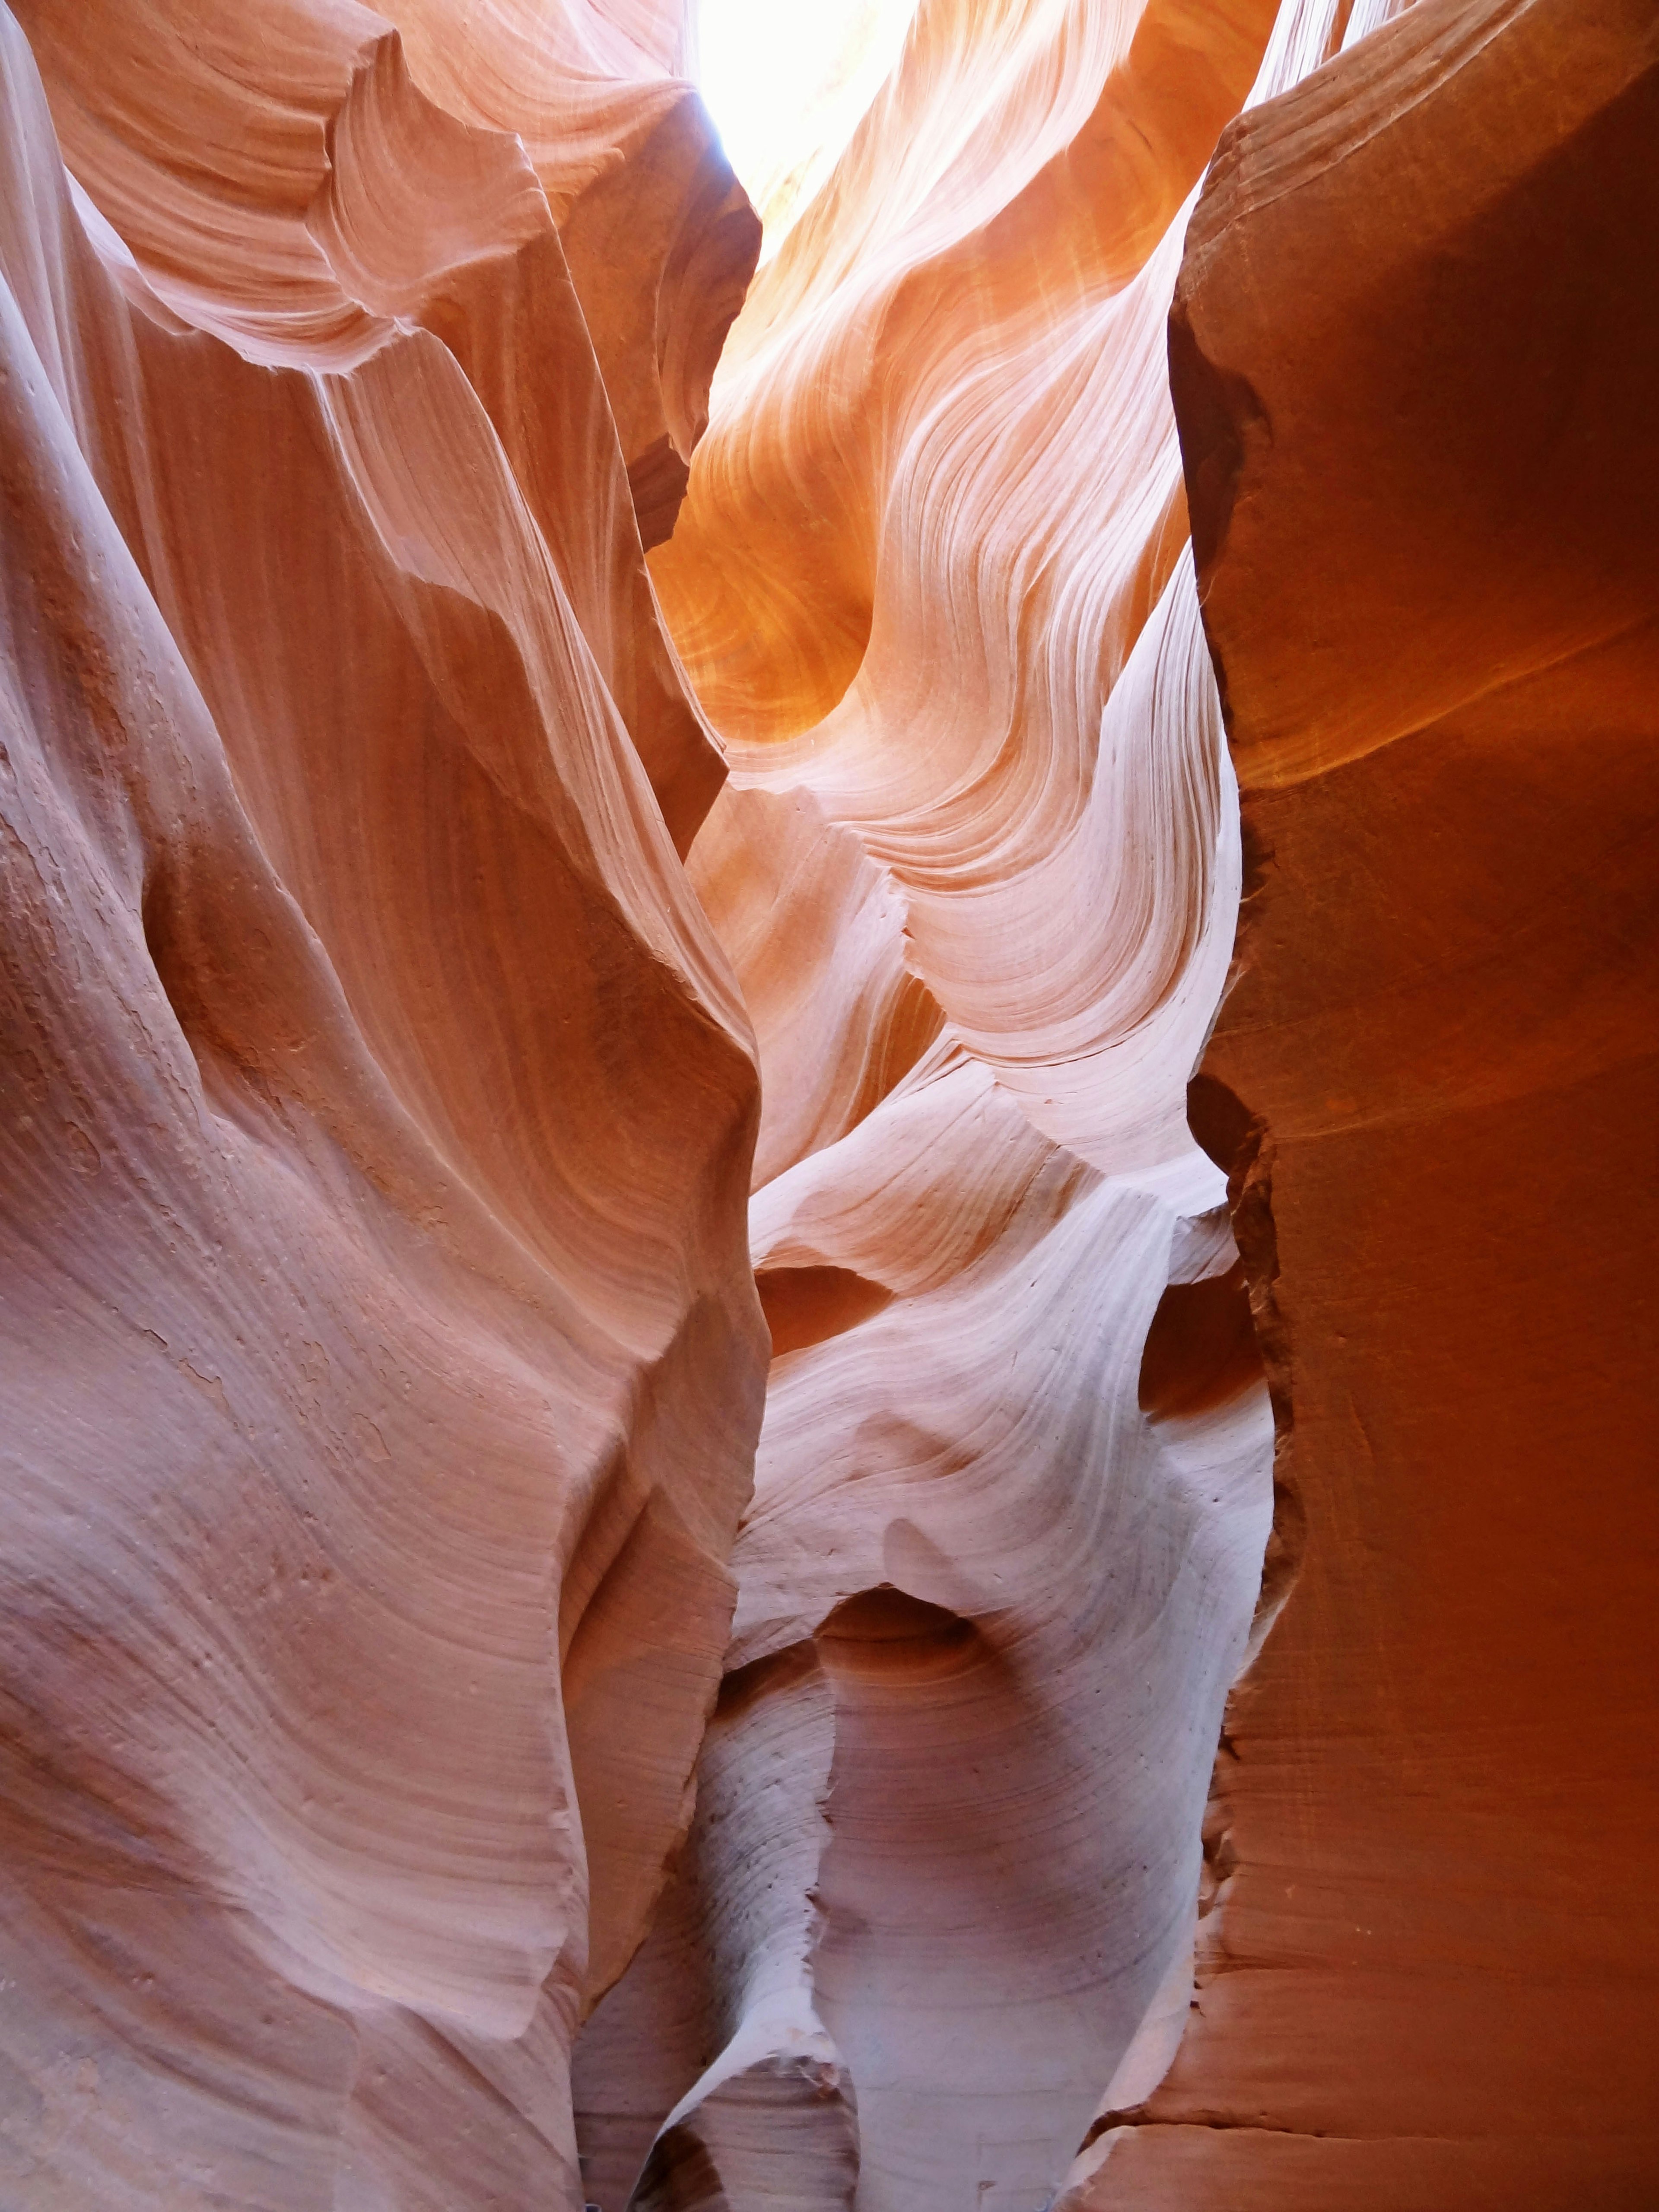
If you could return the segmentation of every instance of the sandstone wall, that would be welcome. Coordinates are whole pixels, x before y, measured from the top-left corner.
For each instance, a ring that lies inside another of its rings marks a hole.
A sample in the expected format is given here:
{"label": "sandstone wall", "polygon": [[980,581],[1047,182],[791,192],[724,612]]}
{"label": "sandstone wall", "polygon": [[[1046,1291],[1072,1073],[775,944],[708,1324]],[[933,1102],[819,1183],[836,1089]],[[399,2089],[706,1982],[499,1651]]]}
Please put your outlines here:
{"label": "sandstone wall", "polygon": [[1230,1716],[1212,1825],[1228,1881],[1198,2013],[1168,2082],[1113,2152],[1102,2203],[1249,2212],[1255,2206],[1522,2212],[1650,2204],[1659,2173],[1659,2106],[1645,2022],[1659,1932],[1636,1865],[1655,1816],[1655,1457],[1647,1407],[1656,1342],[1647,1253],[1655,1184],[1659,554],[1639,486],[1659,484],[1659,297],[1638,276],[1659,251],[1659,47],[1650,9],[1426,5],[1224,139],[1190,232],[1171,344],[1207,629],[1224,685],[1252,872],[1234,990],[1195,1085],[1194,1124],[1233,1166],[1245,1255],[1285,1405],[1281,1473],[1304,1523],[1298,1583]]}
{"label": "sandstone wall", "polygon": [[15,0],[0,13],[0,2205],[26,2212],[1644,2212],[1659,2185],[1643,1851],[1653,1806],[1652,1212],[1659,47],[1646,0],[923,0],[896,64],[772,256],[693,89],[689,21],[658,0]]}
{"label": "sandstone wall", "polygon": [[[6,1529],[3,2198],[35,2207],[360,2207],[580,2202],[565,2063],[576,2019],[634,1949],[678,1833],[731,1614],[730,1543],[748,1489],[766,1353],[742,1223],[757,1100],[749,1022],[678,859],[723,771],[654,611],[611,392],[647,417],[672,380],[594,347],[549,192],[522,142],[421,89],[396,27],[356,7],[40,7],[0,18],[0,305],[4,310],[4,1231]],[[640,50],[599,126],[612,175],[632,118],[696,107]],[[719,206],[632,166],[665,238],[718,242]],[[665,274],[652,292],[672,352],[678,327]]]}

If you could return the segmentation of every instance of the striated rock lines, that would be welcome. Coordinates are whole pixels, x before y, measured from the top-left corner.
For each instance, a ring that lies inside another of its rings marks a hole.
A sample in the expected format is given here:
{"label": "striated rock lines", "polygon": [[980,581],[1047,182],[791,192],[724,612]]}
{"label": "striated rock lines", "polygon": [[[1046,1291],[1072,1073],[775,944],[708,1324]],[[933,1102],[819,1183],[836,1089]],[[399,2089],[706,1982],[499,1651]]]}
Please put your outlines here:
{"label": "striated rock lines", "polygon": [[0,2207],[53,2212],[1648,2212],[1659,2168],[1647,2020],[1657,1947],[1638,1875],[1654,1807],[1650,1430],[1654,899],[1659,49],[1647,0],[937,0],[860,14],[755,213],[696,91],[696,11],[656,0],[11,0],[0,48]]}

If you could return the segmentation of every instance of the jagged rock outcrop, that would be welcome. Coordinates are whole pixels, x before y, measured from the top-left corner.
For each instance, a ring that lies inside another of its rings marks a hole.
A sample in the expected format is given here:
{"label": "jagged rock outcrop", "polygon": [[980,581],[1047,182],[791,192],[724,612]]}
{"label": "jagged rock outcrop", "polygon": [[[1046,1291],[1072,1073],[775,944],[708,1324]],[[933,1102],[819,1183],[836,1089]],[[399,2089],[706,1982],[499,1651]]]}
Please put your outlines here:
{"label": "jagged rock outcrop", "polygon": [[632,266],[664,349],[595,347],[547,188],[522,143],[416,83],[393,24],[355,6],[56,8],[0,15],[3,617],[5,1555],[2,2197],[27,2208],[444,2206],[578,2201],[565,2064],[576,2019],[635,1948],[678,1836],[731,1613],[727,1552],[749,1482],[766,1346],[742,1232],[757,1090],[747,1018],[678,860],[723,770],[660,628],[635,523],[617,416],[690,437],[714,294],[696,300],[699,256],[724,253],[732,181],[702,127],[701,164],[617,163],[618,113],[690,118],[693,97],[636,52],[595,126],[611,193],[627,169],[666,247]]}

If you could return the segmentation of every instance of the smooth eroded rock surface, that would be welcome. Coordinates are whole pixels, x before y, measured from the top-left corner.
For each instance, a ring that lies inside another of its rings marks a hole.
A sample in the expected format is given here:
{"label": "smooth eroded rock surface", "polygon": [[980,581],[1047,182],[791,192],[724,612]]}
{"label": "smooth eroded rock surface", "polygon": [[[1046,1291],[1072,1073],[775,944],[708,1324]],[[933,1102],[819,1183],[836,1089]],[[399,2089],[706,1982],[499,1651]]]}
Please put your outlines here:
{"label": "smooth eroded rock surface", "polygon": [[1156,2086],[1188,2018],[1206,1802],[1224,1698],[1281,1593],[1262,1571],[1273,1521],[1272,1417],[1218,1173],[1187,1129],[1185,1091],[1225,981],[1239,894],[1235,804],[1186,535],[1164,331],[1191,198],[1226,118],[1313,68],[1343,36],[1336,14],[1160,3],[1145,9],[924,7],[895,73],[823,191],[762,269],[727,346],[678,530],[651,557],[671,628],[730,754],[732,775],[690,852],[690,871],[755,1017],[764,1091],[750,1241],[775,1348],[752,1503],[734,1553],[739,1604],[696,1824],[659,1926],[578,2046],[578,2124],[596,2203],[1021,2212],[1047,2204],[1091,2134]]}
{"label": "smooth eroded rock surface", "polygon": [[693,88],[695,25],[666,0],[14,0],[0,11],[0,2207],[57,2212],[1646,2212],[1659,2187],[1651,2033],[1654,1124],[1659,46],[1650,0],[924,0],[860,123],[832,85],[757,219]]}
{"label": "smooth eroded rock surface", "polygon": [[[635,1948],[678,1835],[732,1612],[727,1553],[750,1480],[766,1346],[742,1231],[757,1085],[742,1001],[678,860],[723,769],[655,614],[616,421],[662,404],[655,368],[595,349],[545,186],[519,139],[420,88],[393,24],[356,7],[109,7],[0,16],[0,453],[6,508],[0,757],[4,796],[5,1908],[3,2197],[30,2207],[372,2207],[579,2202],[565,2065],[576,2020]],[[623,115],[696,101],[617,32],[608,99]],[[709,211],[647,165],[633,180],[667,236]]]}
{"label": "smooth eroded rock surface", "polygon": [[1194,1086],[1194,1124],[1234,1167],[1242,1244],[1286,1415],[1280,1471],[1306,1518],[1299,1580],[1230,1716],[1213,1821],[1229,1878],[1194,2022],[1167,2083],[1114,2147],[1091,2206],[1368,2212],[1636,2212],[1655,2198],[1659,2122],[1649,2020],[1659,1932],[1638,1867],[1653,1826],[1656,1525],[1650,1399],[1659,888],[1659,556],[1639,486],[1659,483],[1659,300],[1643,276],[1659,252],[1659,45],[1647,6],[1427,4],[1225,138],[1190,231],[1171,348],[1208,629],[1224,680],[1254,880],[1240,939],[1243,969]]}

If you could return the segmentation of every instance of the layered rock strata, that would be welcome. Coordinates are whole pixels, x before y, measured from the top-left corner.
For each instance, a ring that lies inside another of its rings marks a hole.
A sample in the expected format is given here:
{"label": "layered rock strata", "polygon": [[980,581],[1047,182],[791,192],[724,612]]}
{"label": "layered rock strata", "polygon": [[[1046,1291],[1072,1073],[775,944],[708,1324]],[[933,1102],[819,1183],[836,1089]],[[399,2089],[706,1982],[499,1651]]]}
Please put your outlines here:
{"label": "layered rock strata", "polygon": [[729,341],[678,530],[652,559],[668,620],[732,763],[690,865],[756,1019],[764,1091],[750,1234],[775,1350],[752,1504],[734,1554],[740,1599],[696,1826],[659,1929],[583,2035],[575,2074],[587,2186],[605,2211],[711,2204],[1024,2212],[1158,2083],[1188,2016],[1206,1805],[1225,1693],[1283,1593],[1284,1540],[1262,1584],[1273,1512],[1273,1420],[1219,1175],[1188,1131],[1185,1091],[1228,974],[1239,887],[1235,805],[1187,537],[1164,331],[1191,199],[1221,126],[1369,27],[1346,11],[1155,4],[1139,11],[923,7],[902,60],[822,194],[761,270]]}
{"label": "layered rock strata", "polygon": [[17,0],[0,18],[0,422],[5,1591],[0,1641],[0,2203],[332,2212],[598,2205],[602,2212],[1638,2212],[1659,2168],[1644,2020],[1655,1941],[1639,1893],[1650,1688],[1644,1178],[1652,1116],[1656,325],[1653,21],[1637,1],[1192,0],[921,0],[899,59],[848,143],[799,149],[787,236],[754,278],[760,228],[689,85],[685,22],[655,0]]}
{"label": "layered rock strata", "polygon": [[[742,1233],[757,1091],[748,1019],[678,860],[724,770],[659,623],[629,491],[629,437],[692,439],[725,298],[757,244],[752,217],[731,261],[734,184],[666,58],[613,31],[607,63],[546,49],[544,10],[499,11],[462,42],[477,95],[439,66],[418,9],[408,33],[356,6],[57,8],[0,15],[0,301],[3,332],[4,1225],[4,2083],[0,2197],[28,2207],[434,2207],[580,2201],[565,2063],[576,2019],[635,1948],[678,1837],[731,1613],[728,1550],[750,1480],[767,1343]],[[544,171],[488,101],[532,44],[556,152]],[[584,173],[642,209],[635,259],[605,275]],[[583,304],[615,281],[609,324]]]}

